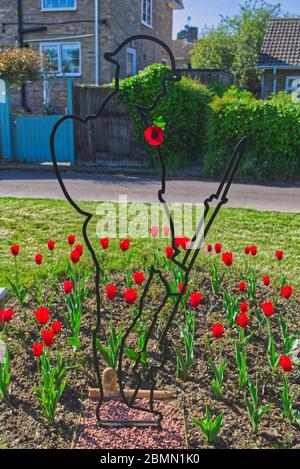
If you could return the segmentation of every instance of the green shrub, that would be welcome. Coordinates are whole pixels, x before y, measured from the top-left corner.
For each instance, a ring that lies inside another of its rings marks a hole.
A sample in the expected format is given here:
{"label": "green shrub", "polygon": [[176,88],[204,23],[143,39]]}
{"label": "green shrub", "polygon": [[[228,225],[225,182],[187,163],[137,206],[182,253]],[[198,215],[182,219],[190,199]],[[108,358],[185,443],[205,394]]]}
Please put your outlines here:
{"label": "green shrub", "polygon": [[[167,84],[167,89],[172,89],[165,97],[161,98],[157,107],[152,113],[152,124],[162,120],[165,124],[165,141],[162,148],[168,169],[174,170],[183,166],[197,157],[203,149],[207,106],[212,97],[206,87],[186,77],[182,77],[180,82]],[[135,108],[135,104],[150,106],[156,97],[162,90],[162,77],[173,75],[171,70],[164,66],[156,64],[150,66],[135,76],[121,81],[120,88],[119,101],[130,108],[135,125],[134,136],[140,142],[145,142],[144,135],[145,128],[139,113]],[[155,166],[157,160],[157,151],[149,146],[145,146]]]}
{"label": "green shrub", "polygon": [[40,53],[29,48],[13,48],[9,49],[0,50],[0,78],[12,84],[21,84],[26,81],[33,81],[38,79],[41,73],[42,61]]}
{"label": "green shrub", "polygon": [[267,180],[300,181],[300,105],[292,102],[291,97],[281,93],[266,101],[256,100],[252,94],[232,88],[221,97],[215,97],[210,104],[211,111],[206,130],[206,145],[204,163],[205,174],[212,176],[219,176],[223,171],[229,159],[235,144],[243,135],[250,137],[246,153],[242,161],[238,174],[241,179],[260,181]]}

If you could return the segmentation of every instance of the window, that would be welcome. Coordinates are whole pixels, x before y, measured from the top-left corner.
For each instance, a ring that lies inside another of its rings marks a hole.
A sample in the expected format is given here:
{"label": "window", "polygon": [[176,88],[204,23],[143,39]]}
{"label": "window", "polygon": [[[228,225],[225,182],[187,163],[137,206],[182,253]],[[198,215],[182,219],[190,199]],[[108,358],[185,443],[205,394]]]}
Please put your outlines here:
{"label": "window", "polygon": [[132,76],[136,75],[136,50],[131,48],[127,48],[127,57],[126,62],[127,72],[127,76]]}
{"label": "window", "polygon": [[147,25],[145,26],[152,27],[153,25],[153,0],[141,0],[142,8],[142,24]]}
{"label": "window", "polygon": [[288,76],[286,80],[286,91],[289,93],[291,93],[299,88],[300,88],[300,76]]}
{"label": "window", "polygon": [[42,53],[46,60],[48,65],[49,65],[50,73],[65,74],[68,76],[81,76],[81,47],[80,43],[42,43],[40,47]]}
{"label": "window", "polygon": [[42,0],[42,9],[43,11],[54,10],[75,10],[77,7],[77,0]]}

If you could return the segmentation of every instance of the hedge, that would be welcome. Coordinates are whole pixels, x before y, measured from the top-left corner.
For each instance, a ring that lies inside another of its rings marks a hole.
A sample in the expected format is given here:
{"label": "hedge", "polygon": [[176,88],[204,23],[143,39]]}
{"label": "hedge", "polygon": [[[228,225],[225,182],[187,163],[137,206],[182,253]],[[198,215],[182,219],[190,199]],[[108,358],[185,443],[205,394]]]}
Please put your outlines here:
{"label": "hedge", "polygon": [[0,50],[0,78],[11,83],[20,85],[26,81],[33,81],[39,79],[41,74],[42,61],[40,53],[29,48],[12,48],[10,49],[6,49]]}
{"label": "hedge", "polygon": [[292,102],[291,97],[284,94],[279,94],[265,101],[255,99],[251,93],[232,89],[220,97],[215,97],[210,104],[210,112],[206,128],[206,145],[204,159],[204,173],[209,176],[220,176],[226,165],[236,142],[244,135],[249,136],[249,143],[237,176],[245,180],[264,181],[262,180],[300,181],[300,105]]}
{"label": "hedge", "polygon": [[[152,114],[152,123],[161,122],[165,127],[165,141],[162,148],[167,167],[172,170],[176,170],[196,158],[203,150],[204,144],[206,115],[208,104],[211,100],[211,94],[204,85],[183,76],[181,81],[176,83],[168,83],[167,87],[173,90],[161,99],[157,107]],[[119,101],[129,107],[135,123],[135,138],[140,142],[144,142],[144,125],[140,116],[136,109],[134,104],[141,104],[145,106],[150,106],[155,98],[162,91],[162,77],[173,75],[170,69],[162,65],[154,64],[142,71],[138,75],[122,80],[120,84]],[[145,146],[154,165],[157,163],[157,152],[150,147]]]}

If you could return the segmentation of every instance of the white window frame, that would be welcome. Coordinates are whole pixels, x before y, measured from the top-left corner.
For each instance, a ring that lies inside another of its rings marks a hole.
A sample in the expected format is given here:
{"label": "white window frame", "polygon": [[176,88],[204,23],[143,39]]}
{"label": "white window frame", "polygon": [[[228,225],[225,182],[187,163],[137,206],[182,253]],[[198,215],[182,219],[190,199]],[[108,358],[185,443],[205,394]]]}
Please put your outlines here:
{"label": "white window frame", "polygon": [[42,5],[44,5],[44,0],[41,0],[41,11],[73,11],[77,10],[77,0],[74,0],[75,4],[75,6],[73,7],[66,7],[46,8]]}
{"label": "white window frame", "polygon": [[[153,29],[153,1],[155,0],[141,0],[141,21],[143,25],[149,28]],[[150,1],[151,11],[151,15],[150,20],[148,23],[147,18],[148,4]],[[145,22],[143,16],[144,6],[144,2],[146,2],[146,20]]]}
{"label": "white window frame", "polygon": [[[137,56],[136,49],[127,47],[129,48],[126,49],[126,72],[127,76],[135,76],[137,73]],[[128,69],[128,54],[131,54],[133,57],[133,72],[135,72],[131,75],[128,75],[127,73]]]}
{"label": "white window frame", "polygon": [[[41,43],[40,44],[40,52],[42,56],[43,54],[43,47],[46,46],[54,46],[58,47],[58,71],[56,72],[51,72],[49,73],[55,75],[60,76],[68,76],[77,77],[81,76],[82,72],[82,60],[81,47],[81,43],[79,42],[43,42]],[[63,73],[62,70],[62,45],[74,45],[78,46],[79,50],[79,72],[77,73]]]}
{"label": "white window frame", "polygon": [[288,86],[290,80],[294,80],[292,81],[299,80],[300,82],[300,75],[298,76],[287,76],[286,79],[285,89],[286,91],[291,93],[291,92],[295,91],[295,88],[291,87]]}

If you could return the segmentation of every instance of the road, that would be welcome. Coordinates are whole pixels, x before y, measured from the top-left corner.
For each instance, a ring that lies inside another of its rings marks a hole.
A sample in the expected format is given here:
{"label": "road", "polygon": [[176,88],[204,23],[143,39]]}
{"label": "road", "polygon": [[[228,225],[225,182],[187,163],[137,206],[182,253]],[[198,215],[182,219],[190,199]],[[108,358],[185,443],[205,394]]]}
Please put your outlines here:
{"label": "road", "polygon": [[[88,201],[118,201],[120,195],[128,195],[128,201],[135,202],[157,202],[157,192],[159,188],[159,180],[136,176],[123,176],[65,173],[64,178],[67,187],[74,199]],[[248,208],[262,210],[268,210],[294,212],[300,212],[300,186],[286,185],[262,185],[240,184],[234,183],[230,190],[228,207]],[[51,171],[28,171],[18,170],[12,171],[2,170],[0,174],[0,197],[37,198],[64,199],[63,194],[54,176]],[[186,179],[170,179],[167,184],[166,199],[168,203],[174,202],[191,203],[201,202],[211,194],[215,192],[218,186],[217,182]]]}

